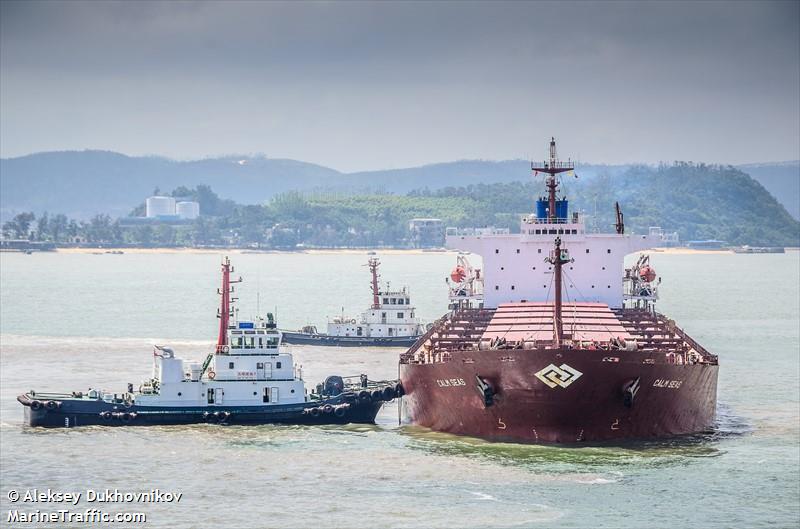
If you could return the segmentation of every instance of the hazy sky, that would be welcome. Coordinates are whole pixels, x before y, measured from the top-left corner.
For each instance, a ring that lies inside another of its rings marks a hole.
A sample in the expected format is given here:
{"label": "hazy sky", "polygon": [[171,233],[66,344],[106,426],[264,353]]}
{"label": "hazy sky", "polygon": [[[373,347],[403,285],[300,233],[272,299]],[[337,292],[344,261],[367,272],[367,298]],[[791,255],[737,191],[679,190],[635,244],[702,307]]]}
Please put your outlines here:
{"label": "hazy sky", "polygon": [[345,171],[406,166],[465,158],[498,159],[544,157],[550,135],[556,135],[563,157],[605,163],[686,160],[732,163],[800,159],[800,2],[530,2],[497,3],[345,2],[294,3],[258,2],[19,2],[2,0],[0,16],[0,156],[9,157],[42,150],[107,149],[132,154],[156,154],[183,159],[230,153],[258,153],[319,163]]}

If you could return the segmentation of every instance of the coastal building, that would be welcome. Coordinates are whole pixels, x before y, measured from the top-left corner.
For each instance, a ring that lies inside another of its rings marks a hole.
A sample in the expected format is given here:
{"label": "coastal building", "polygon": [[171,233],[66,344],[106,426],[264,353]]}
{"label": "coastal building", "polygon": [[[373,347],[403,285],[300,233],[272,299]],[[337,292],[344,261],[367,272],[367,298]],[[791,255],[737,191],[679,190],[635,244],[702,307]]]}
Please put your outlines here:
{"label": "coastal building", "polygon": [[414,218],[409,221],[410,242],[413,247],[440,247],[444,245],[445,228],[442,220],[437,218]]}
{"label": "coastal building", "polygon": [[200,206],[198,202],[192,201],[181,201],[176,203],[176,207],[175,212],[180,219],[191,220],[197,219],[200,214]]}
{"label": "coastal building", "polygon": [[162,196],[151,196],[146,199],[146,218],[173,217],[176,215],[176,205],[174,197]]}

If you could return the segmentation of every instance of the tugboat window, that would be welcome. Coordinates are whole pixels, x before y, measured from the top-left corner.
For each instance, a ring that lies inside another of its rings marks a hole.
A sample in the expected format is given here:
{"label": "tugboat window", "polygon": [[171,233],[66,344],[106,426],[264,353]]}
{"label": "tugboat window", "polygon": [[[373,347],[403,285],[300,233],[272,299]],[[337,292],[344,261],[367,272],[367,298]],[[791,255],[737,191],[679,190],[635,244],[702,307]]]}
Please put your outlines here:
{"label": "tugboat window", "polygon": [[229,362],[229,369],[234,369],[234,362]]}
{"label": "tugboat window", "polygon": [[280,369],[281,367],[281,362],[276,362],[276,369]]}
{"label": "tugboat window", "polygon": [[383,304],[387,304],[389,303],[388,298],[383,298]]}
{"label": "tugboat window", "polygon": [[399,299],[398,300],[398,304],[400,305],[404,304],[404,300],[405,299],[401,298]]}
{"label": "tugboat window", "polygon": [[264,364],[262,363],[257,363],[257,369],[262,369],[264,368]]}
{"label": "tugboat window", "polygon": [[404,313],[402,312],[398,312],[397,315],[398,318],[401,319],[404,317]]}

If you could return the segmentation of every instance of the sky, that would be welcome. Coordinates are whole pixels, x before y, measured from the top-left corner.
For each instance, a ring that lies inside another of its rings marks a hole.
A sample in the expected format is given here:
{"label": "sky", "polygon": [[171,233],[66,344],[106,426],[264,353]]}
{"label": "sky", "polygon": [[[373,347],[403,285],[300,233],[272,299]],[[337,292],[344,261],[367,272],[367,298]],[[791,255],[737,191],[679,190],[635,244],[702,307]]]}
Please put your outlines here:
{"label": "sky", "polygon": [[239,153],[298,159],[346,171],[404,167],[462,159],[544,159],[551,135],[557,138],[562,157],[590,163],[660,162],[678,160],[736,164],[800,159],[800,1],[768,2],[431,2],[48,2],[0,0],[0,157],[13,157],[39,151],[101,149],[133,155],[161,155],[181,160]]}

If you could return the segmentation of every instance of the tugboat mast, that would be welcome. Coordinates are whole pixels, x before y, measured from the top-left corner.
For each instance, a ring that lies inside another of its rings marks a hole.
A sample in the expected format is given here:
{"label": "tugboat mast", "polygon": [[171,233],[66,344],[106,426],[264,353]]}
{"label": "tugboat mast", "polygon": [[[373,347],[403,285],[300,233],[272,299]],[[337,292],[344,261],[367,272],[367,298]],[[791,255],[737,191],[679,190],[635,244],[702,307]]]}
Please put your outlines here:
{"label": "tugboat mast", "polygon": [[537,166],[532,163],[530,168],[536,173],[541,172],[550,174],[546,181],[546,185],[548,190],[548,222],[553,223],[558,222],[557,218],[556,203],[557,202],[556,193],[558,185],[556,175],[560,173],[574,170],[574,165],[571,161],[565,162],[561,162],[557,160],[556,143],[554,137],[551,137],[550,148],[550,158],[549,162],[546,161]]}
{"label": "tugboat mast", "polygon": [[557,348],[561,346],[563,339],[562,297],[562,265],[567,263],[575,261],[569,258],[568,251],[561,249],[561,240],[559,236],[555,240],[555,246],[550,257],[544,260],[554,266],[555,284],[554,321],[554,341]]}
{"label": "tugboat mast", "polygon": [[376,309],[380,308],[379,290],[378,283],[378,268],[380,264],[379,259],[375,258],[369,258],[367,266],[369,267],[371,274],[371,288],[373,296],[373,303],[371,308]]}
{"label": "tugboat mast", "polygon": [[237,299],[230,296],[233,291],[232,284],[241,282],[241,278],[237,280],[230,280],[230,273],[234,271],[228,257],[225,257],[222,266],[222,288],[217,290],[221,297],[221,305],[218,314],[220,321],[218,340],[216,349],[218,353],[222,351],[225,346],[229,345],[227,342],[227,331],[230,319],[233,315],[232,303]]}

